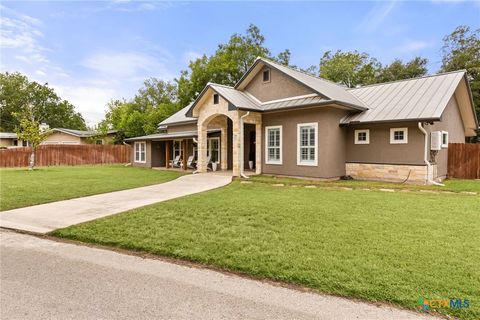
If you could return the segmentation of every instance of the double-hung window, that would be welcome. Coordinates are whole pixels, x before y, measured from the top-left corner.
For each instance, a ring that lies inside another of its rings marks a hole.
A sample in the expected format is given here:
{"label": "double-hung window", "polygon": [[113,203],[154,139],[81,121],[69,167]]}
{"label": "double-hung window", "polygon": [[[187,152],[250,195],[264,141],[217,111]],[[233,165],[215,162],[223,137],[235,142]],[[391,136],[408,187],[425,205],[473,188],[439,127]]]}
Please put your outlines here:
{"label": "double-hung window", "polygon": [[146,143],[144,142],[135,142],[134,146],[135,156],[134,161],[138,163],[145,163],[146,161]]}
{"label": "double-hung window", "polygon": [[318,137],[317,139],[318,131],[318,123],[302,123],[297,125],[297,165],[318,166]]}
{"label": "double-hung window", "polygon": [[266,146],[266,151],[265,149],[266,157],[266,164],[282,164],[282,126],[265,126]]}

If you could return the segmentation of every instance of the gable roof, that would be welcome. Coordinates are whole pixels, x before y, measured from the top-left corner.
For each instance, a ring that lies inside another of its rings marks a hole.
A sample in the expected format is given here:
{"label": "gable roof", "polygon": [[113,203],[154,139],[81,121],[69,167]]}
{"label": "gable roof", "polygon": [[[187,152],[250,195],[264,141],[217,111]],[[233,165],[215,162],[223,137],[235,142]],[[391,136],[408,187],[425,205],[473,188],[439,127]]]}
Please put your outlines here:
{"label": "gable roof", "polygon": [[237,83],[234,88],[240,90],[244,89],[253,76],[261,69],[262,65],[266,65],[272,67],[314,91],[326,100],[330,100],[331,102],[355,108],[355,109],[364,110],[369,108],[360,100],[348,91],[347,88],[327,80],[299,71],[264,58],[258,57],[253,64]]}
{"label": "gable roof", "polygon": [[[51,131],[56,131],[71,135],[78,137],[83,138],[91,137],[96,135],[99,133],[96,131],[88,130],[79,130],[63,128],[52,128]],[[108,134],[116,133],[119,130],[108,130],[107,133]]]}
{"label": "gable roof", "polygon": [[162,126],[166,126],[172,124],[179,124],[183,123],[196,122],[198,118],[189,117],[186,115],[193,103],[190,103],[190,104],[180,110],[161,122],[159,125],[160,127]]}
{"label": "gable roof", "polygon": [[17,134],[12,132],[0,132],[0,139],[17,139]]}
{"label": "gable roof", "polygon": [[427,120],[439,120],[443,112],[463,77],[465,77],[466,71],[452,72],[410,79],[366,86],[348,90],[355,96],[369,106],[369,110],[360,113],[349,115],[342,120],[343,124],[378,122],[410,121]]}

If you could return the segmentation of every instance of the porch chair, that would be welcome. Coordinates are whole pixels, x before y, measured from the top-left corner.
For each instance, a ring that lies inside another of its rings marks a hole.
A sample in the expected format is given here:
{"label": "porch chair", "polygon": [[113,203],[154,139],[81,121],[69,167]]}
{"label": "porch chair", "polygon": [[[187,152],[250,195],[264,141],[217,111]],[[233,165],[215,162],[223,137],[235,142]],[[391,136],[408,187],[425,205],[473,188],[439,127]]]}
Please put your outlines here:
{"label": "porch chair", "polygon": [[180,168],[181,166],[180,155],[179,155],[174,158],[174,159],[169,161],[169,165],[174,168]]}
{"label": "porch chair", "polygon": [[194,155],[192,155],[188,157],[187,162],[187,168],[194,169],[195,169],[196,165],[195,167]]}

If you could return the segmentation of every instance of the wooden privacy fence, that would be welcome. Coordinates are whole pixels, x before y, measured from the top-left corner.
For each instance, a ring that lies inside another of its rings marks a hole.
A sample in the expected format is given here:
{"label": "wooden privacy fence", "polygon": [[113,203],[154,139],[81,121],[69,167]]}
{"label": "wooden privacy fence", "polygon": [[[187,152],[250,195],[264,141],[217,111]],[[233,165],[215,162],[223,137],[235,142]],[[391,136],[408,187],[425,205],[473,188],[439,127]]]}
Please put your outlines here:
{"label": "wooden privacy fence", "polygon": [[453,143],[449,144],[448,153],[448,177],[455,178],[480,179],[480,144],[473,144]]}
{"label": "wooden privacy fence", "polygon": [[[128,145],[42,145],[37,148],[35,155],[36,159],[35,164],[37,166],[72,165],[103,164],[120,163],[127,163],[131,161],[131,147]],[[31,149],[30,147],[23,147],[19,148],[13,148],[0,150],[0,167],[24,167],[28,166]]]}

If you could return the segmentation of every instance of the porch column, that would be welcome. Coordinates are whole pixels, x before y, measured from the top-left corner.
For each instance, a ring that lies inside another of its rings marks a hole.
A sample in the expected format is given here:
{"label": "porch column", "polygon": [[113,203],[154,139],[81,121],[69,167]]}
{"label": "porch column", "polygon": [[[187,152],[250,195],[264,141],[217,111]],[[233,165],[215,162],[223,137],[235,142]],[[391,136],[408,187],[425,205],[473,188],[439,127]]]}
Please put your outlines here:
{"label": "porch column", "polygon": [[183,159],[182,157],[183,165],[183,170],[187,170],[187,158],[188,156],[187,151],[188,153],[187,144],[187,139],[185,139],[182,141],[183,147]]}
{"label": "porch column", "polygon": [[197,151],[198,155],[197,164],[197,170],[200,174],[201,173],[207,172],[207,165],[208,165],[206,161],[207,157],[207,126],[203,125],[204,124],[199,124],[198,126]]}
{"label": "porch column", "polygon": [[262,149],[263,144],[262,129],[262,125],[257,123],[255,126],[256,130],[255,139],[255,148],[256,160],[255,158],[256,163],[255,164],[256,168],[255,173],[257,174],[261,174],[262,172]]}
{"label": "porch column", "polygon": [[168,170],[169,167],[170,155],[170,149],[171,151],[170,145],[170,141],[166,141],[165,144],[165,166]]}
{"label": "porch column", "polygon": [[232,120],[233,132],[232,153],[233,167],[233,171],[232,175],[237,177],[240,176],[241,157],[243,157],[243,154],[241,154],[241,142],[243,139],[242,131],[243,132],[240,127],[241,123],[241,122],[239,118],[238,113],[235,118]]}
{"label": "porch column", "polygon": [[222,126],[221,131],[221,155],[220,153],[221,161],[221,170],[227,170],[228,168],[228,135],[227,124],[224,126]]}

